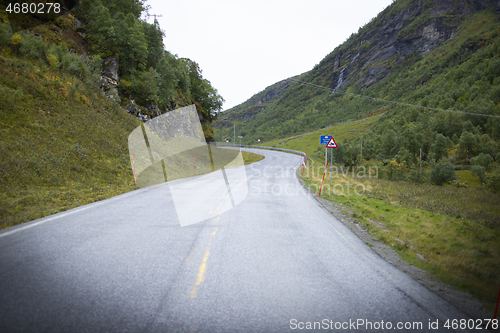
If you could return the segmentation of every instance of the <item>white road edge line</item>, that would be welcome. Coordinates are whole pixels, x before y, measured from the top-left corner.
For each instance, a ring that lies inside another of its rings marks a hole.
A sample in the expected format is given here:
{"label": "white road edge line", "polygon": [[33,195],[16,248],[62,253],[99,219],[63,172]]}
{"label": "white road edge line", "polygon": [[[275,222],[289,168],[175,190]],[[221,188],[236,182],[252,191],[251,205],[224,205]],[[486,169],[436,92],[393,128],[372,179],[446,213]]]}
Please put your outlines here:
{"label": "white road edge line", "polygon": [[[136,192],[133,191],[107,199],[98,202],[92,203],[82,207],[77,207],[68,211],[57,214],[55,216],[49,217],[40,221],[32,223],[26,225],[0,234],[0,238],[22,231],[45,223],[51,221],[79,212],[101,205],[108,202],[117,200],[118,198],[122,198],[130,195]],[[28,223],[30,222],[25,222]]]}

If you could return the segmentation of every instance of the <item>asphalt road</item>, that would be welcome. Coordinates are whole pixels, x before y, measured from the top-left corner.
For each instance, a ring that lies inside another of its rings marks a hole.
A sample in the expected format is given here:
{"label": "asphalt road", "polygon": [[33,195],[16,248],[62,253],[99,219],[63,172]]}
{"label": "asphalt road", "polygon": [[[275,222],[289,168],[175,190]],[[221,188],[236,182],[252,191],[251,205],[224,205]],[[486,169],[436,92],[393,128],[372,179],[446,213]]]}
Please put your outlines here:
{"label": "asphalt road", "polygon": [[[186,208],[175,204],[169,184],[153,186],[5,230],[0,233],[0,332],[276,332],[299,331],[368,331],[451,332],[442,326],[448,320],[467,318],[462,313],[381,258],[300,187],[293,170],[299,163],[300,156],[262,150],[266,158],[262,161],[245,167],[246,187],[241,185],[245,179],[229,180],[230,184],[239,184],[232,195],[238,196],[246,190],[245,197],[232,208],[216,214],[205,221],[181,227],[177,210]],[[429,330],[429,322],[440,324],[438,330]],[[190,208],[195,211],[198,206],[196,200]]]}

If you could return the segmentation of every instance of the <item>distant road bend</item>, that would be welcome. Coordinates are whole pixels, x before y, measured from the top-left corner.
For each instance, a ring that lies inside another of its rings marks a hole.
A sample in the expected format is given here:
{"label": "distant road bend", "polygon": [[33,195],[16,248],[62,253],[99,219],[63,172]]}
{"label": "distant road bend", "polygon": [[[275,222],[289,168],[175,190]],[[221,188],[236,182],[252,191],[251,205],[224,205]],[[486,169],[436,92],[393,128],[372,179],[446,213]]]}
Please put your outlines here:
{"label": "distant road bend", "polygon": [[[301,331],[393,331],[421,332],[454,331],[442,328],[446,320],[467,318],[464,314],[382,259],[302,188],[294,172],[302,157],[279,152],[248,150],[266,155],[264,160],[245,167],[248,195],[235,207],[199,223],[180,227],[168,183],[146,188],[1,231],[0,240],[0,332],[278,332]],[[430,329],[429,325],[438,321],[439,330]],[[197,207],[197,201],[191,203],[194,211]]]}

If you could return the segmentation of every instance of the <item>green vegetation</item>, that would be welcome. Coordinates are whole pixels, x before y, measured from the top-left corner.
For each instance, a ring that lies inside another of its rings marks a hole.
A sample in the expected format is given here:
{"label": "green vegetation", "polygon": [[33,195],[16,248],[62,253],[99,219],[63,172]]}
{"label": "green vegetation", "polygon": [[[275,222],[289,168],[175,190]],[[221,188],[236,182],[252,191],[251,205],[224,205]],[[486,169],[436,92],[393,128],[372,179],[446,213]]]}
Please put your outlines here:
{"label": "green vegetation", "polygon": [[264,159],[264,156],[259,154],[252,153],[243,151],[242,153],[243,155],[244,164],[247,165],[252,163],[257,162]]}
{"label": "green vegetation", "polygon": [[[395,160],[401,167],[398,172],[383,174],[395,180],[402,179],[420,182],[420,164],[432,169],[436,164],[450,162],[457,170],[471,167],[473,159],[481,154],[488,155],[493,159],[490,169],[486,171],[486,185],[499,174],[497,161],[500,151],[500,26],[497,14],[488,9],[462,19],[459,26],[449,25],[458,32],[454,37],[424,56],[417,54],[406,55],[404,59],[393,59],[386,65],[390,70],[389,74],[375,84],[364,86],[359,83],[366,73],[355,69],[350,83],[334,94],[331,89],[337,85],[335,79],[359,50],[374,41],[362,39],[368,34],[388,23],[393,15],[403,8],[412,8],[412,1],[396,1],[383,12],[331,53],[309,72],[295,78],[315,85],[309,85],[290,79],[290,86],[275,97],[262,104],[247,103],[223,113],[215,128],[215,136],[217,140],[232,136],[232,126],[226,126],[225,119],[233,119],[236,123],[237,134],[242,135],[244,144],[256,144],[257,138],[272,145],[303,135],[313,130],[320,134],[333,134],[340,146],[337,152],[336,162],[347,166],[358,165],[364,160],[376,161]],[[377,109],[387,110],[368,131],[363,134],[363,156],[358,157],[361,153],[361,135],[354,136],[348,140],[338,139],[338,134],[329,132],[329,126],[360,118]],[[279,90],[277,84],[256,95],[257,101],[274,89]],[[314,154],[318,144],[311,144],[308,154]],[[442,17],[447,20],[455,15],[451,12]],[[425,23],[425,18],[415,24],[420,27]],[[368,62],[357,67],[376,66]],[[351,58],[342,58],[342,54],[351,54]],[[316,158],[321,159],[319,150]],[[426,6],[434,2],[426,1]]]}
{"label": "green vegetation", "polygon": [[[107,2],[82,0],[68,15],[44,18],[34,15],[8,15],[0,5],[0,155],[0,229],[111,197],[135,189],[128,151],[128,135],[141,123],[117,104],[106,97],[99,87],[100,69],[103,58],[113,54],[120,59],[120,93],[135,96],[142,102],[156,103],[165,110],[192,103],[205,118],[204,131],[207,138],[211,136],[211,128],[207,125],[215,116],[223,101],[208,81],[202,77],[199,65],[188,59],[181,59],[163,50],[162,33],[157,24],[149,24],[138,19],[144,8],[143,1],[127,0]],[[244,153],[245,163],[259,160],[262,156]],[[75,28],[75,15],[83,21],[83,27]],[[89,47],[85,47],[80,34],[86,35]]]}
{"label": "green vegetation", "polygon": [[[498,290],[500,260],[498,255],[500,251],[500,195],[494,193],[493,188],[498,192],[500,176],[493,173],[498,167],[489,154],[481,154],[471,159],[472,169],[461,169],[448,162],[422,163],[422,174],[416,165],[408,169],[407,160],[399,154],[393,159],[370,159],[347,164],[336,158],[341,154],[347,155],[354,148],[351,142],[360,142],[360,136],[365,137],[386,115],[385,110],[378,110],[362,119],[345,123],[305,134],[268,142],[263,145],[304,151],[308,152],[308,166],[304,171],[303,179],[313,192],[318,193],[324,170],[324,146],[319,145],[319,135],[333,135],[340,147],[344,147],[344,151],[340,148],[334,150],[333,182],[330,186],[329,166],[321,196],[342,205],[343,212],[356,220],[380,241],[393,248],[408,262],[428,271],[437,278],[453,286],[471,293],[482,301],[488,310],[492,311]],[[438,133],[431,148],[433,153],[442,153],[443,158],[448,155],[452,161],[458,153],[459,143],[444,139]],[[488,174],[487,186],[474,171],[477,165]],[[442,182],[442,186],[433,185],[434,177]],[[355,153],[343,159],[357,157]],[[417,254],[423,256],[424,260],[418,259]]]}
{"label": "green vegetation", "polygon": [[456,179],[455,169],[454,168],[452,164],[448,162],[444,163],[439,162],[432,170],[430,176],[430,182],[437,185],[443,185],[444,183],[448,183]]}
{"label": "green vegetation", "polygon": [[85,83],[86,76],[81,74],[82,79],[63,71],[54,72],[46,65],[39,66],[42,62],[6,56],[5,48],[0,57],[0,110],[1,155],[0,168],[2,175],[0,179],[0,229],[38,218],[132,190],[133,184],[128,157],[127,136],[140,123],[116,104],[107,100],[100,91]]}
{"label": "green vegetation", "polygon": [[[328,171],[322,193],[322,197],[342,205],[344,213],[355,219],[377,239],[394,248],[406,261],[428,271],[437,278],[455,287],[468,292],[477,297],[483,302],[488,310],[493,310],[498,290],[500,260],[498,256],[500,252],[500,215],[499,196],[488,191],[467,189],[450,186],[445,187],[400,181],[396,182],[375,178],[374,168],[371,174],[365,171],[370,167],[362,165],[353,170],[345,169],[333,174],[333,186],[327,181],[330,175]],[[310,163],[304,173],[305,184],[317,195],[324,169],[319,163]],[[417,254],[423,256],[424,260],[420,259]]]}
{"label": "green vegetation", "polygon": [[[421,1],[398,0],[328,55],[309,72],[271,86],[241,105],[222,113],[214,127],[216,140],[232,138],[233,122],[244,144],[255,144],[258,137],[268,146],[307,151],[308,163],[303,180],[317,192],[324,172],[325,150],[319,143],[319,135],[333,135],[339,147],[334,150],[334,182],[330,186],[327,172],[322,196],[343,205],[344,212],[357,220],[377,238],[398,251],[403,259],[424,269],[443,281],[477,296],[489,310],[493,309],[500,282],[500,164],[500,21],[491,8],[470,14],[459,14],[458,7],[438,16],[429,16],[439,2],[432,0]],[[394,43],[419,39],[429,22],[443,22],[440,32],[450,29],[455,35],[430,52],[395,55],[391,59],[377,58],[378,46],[389,42],[377,33],[392,25],[403,10],[406,17]],[[342,79],[349,83],[332,93]]]}
{"label": "green vegetation", "polygon": [[103,1],[99,0],[80,0],[74,10],[76,15],[86,24],[90,51],[95,54],[99,54],[103,58],[110,55],[117,55],[119,60],[120,78],[120,93],[124,96],[132,95],[141,103],[158,105],[162,112],[172,110],[178,105],[196,104],[198,111],[204,115],[206,121],[211,122],[222,108],[223,99],[211,85],[209,81],[202,76],[202,72],[197,63],[189,59],[184,58],[180,59],[164,49],[163,40],[164,34],[157,22],[150,24],[139,19],[145,8],[145,2],[137,0]]}

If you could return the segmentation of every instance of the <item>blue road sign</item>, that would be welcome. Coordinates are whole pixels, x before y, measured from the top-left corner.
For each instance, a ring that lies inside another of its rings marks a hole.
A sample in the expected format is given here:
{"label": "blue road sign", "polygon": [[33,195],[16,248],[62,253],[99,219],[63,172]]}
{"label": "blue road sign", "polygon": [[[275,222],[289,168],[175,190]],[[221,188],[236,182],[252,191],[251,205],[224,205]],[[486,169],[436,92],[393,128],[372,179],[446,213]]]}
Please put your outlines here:
{"label": "blue road sign", "polygon": [[329,141],[332,136],[326,135],[321,135],[320,138],[320,145],[325,145],[325,146],[327,145]]}

